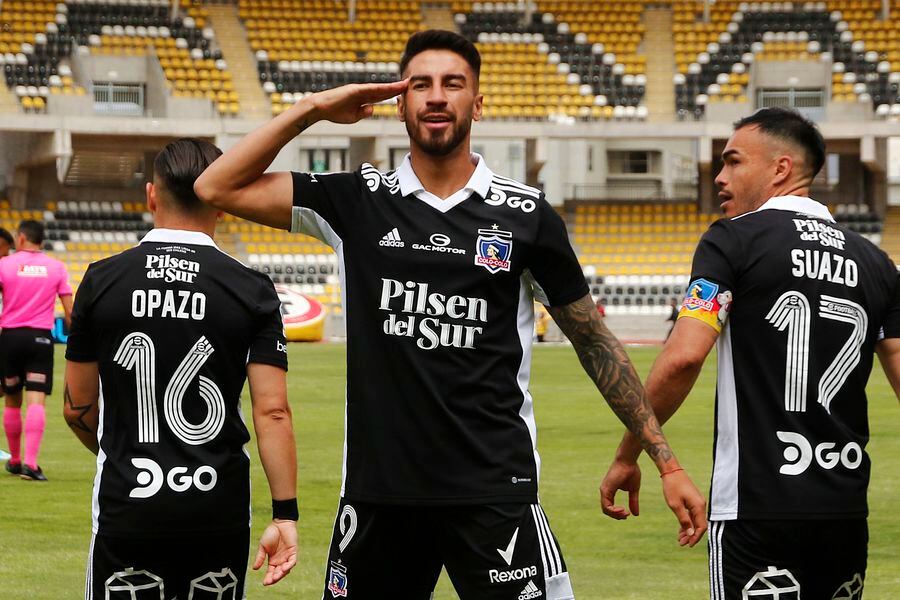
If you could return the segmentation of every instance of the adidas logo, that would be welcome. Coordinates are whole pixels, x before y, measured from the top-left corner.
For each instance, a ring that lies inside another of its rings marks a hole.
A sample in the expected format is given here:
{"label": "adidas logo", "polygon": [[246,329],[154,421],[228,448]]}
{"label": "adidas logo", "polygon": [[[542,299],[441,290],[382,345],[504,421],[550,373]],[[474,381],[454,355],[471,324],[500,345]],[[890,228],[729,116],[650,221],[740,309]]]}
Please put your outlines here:
{"label": "adidas logo", "polygon": [[538,598],[543,596],[543,592],[536,586],[532,580],[530,580],[526,586],[518,596],[518,600],[530,600]]}
{"label": "adidas logo", "polygon": [[390,247],[396,247],[401,248],[405,246],[405,243],[401,240],[399,232],[397,228],[395,227],[381,238],[379,242],[379,246]]}

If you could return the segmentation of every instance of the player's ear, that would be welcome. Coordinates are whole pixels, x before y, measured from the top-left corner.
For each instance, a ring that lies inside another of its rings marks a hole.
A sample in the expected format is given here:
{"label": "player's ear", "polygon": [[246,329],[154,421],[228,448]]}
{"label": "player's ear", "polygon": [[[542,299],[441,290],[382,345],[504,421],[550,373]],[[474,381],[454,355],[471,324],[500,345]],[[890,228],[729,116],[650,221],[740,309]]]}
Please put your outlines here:
{"label": "player's ear", "polygon": [[397,96],[397,112],[398,120],[405,121],[405,92]]}
{"label": "player's ear", "polygon": [[155,213],[158,207],[158,201],[156,193],[156,188],[152,182],[147,182],[145,187],[145,191],[147,206],[150,213]]}
{"label": "player's ear", "polygon": [[782,184],[790,178],[793,173],[794,163],[793,158],[789,155],[780,155],[775,160],[775,168],[773,184],[778,185]]}
{"label": "player's ear", "polygon": [[480,121],[482,117],[483,113],[483,94],[477,93],[474,100],[473,119],[475,121]]}

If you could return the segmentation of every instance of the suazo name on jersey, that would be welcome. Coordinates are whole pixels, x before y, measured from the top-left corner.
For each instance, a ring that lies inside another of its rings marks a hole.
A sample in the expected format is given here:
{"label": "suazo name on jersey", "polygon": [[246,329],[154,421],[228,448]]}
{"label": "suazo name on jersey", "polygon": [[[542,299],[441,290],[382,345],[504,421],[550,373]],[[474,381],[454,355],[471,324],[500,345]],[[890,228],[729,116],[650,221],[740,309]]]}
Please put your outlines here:
{"label": "suazo name on jersey", "polygon": [[[476,335],[483,333],[483,327],[451,322],[445,319],[483,323],[487,323],[487,301],[481,298],[469,298],[459,295],[448,296],[438,292],[430,293],[428,284],[409,281],[404,283],[393,279],[382,279],[380,310],[392,312],[384,322],[384,334],[416,338],[417,347],[430,351],[438,346],[474,349]],[[403,316],[394,311],[402,312]]]}

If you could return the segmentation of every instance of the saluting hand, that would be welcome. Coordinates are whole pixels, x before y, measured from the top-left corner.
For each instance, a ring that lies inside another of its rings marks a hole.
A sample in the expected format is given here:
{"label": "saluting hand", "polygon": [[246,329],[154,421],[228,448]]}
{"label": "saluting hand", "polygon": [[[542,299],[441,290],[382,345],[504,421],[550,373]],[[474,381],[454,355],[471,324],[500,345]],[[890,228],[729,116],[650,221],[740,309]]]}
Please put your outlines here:
{"label": "saluting hand", "polygon": [[374,110],[373,104],[392,98],[404,92],[408,85],[408,79],[382,84],[350,84],[322,91],[307,97],[304,101],[309,103],[314,121],[325,120],[336,123],[347,124],[355,123],[372,115]]}
{"label": "saluting hand", "polygon": [[254,571],[260,569],[268,556],[268,563],[263,582],[265,586],[272,585],[287,576],[296,564],[298,551],[298,536],[295,521],[285,520],[273,520],[266,528],[261,536],[256,557],[253,566]]}

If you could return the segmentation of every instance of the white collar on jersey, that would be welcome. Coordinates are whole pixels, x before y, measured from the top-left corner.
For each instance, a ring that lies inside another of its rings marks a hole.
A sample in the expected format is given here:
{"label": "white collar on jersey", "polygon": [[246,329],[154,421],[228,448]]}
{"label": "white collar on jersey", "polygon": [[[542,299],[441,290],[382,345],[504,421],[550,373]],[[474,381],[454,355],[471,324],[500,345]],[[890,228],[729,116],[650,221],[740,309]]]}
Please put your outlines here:
{"label": "white collar on jersey", "polygon": [[771,209],[778,210],[783,210],[810,215],[825,220],[834,222],[835,220],[826,206],[810,198],[791,195],[779,196],[771,198],[767,201],[754,212]]}
{"label": "white collar on jersey", "polygon": [[218,249],[218,247],[210,236],[202,232],[161,228],[154,228],[145,235],[140,243],[179,243],[193,245],[211,246]]}
{"label": "white collar on jersey", "polygon": [[401,193],[404,197],[413,193],[417,198],[441,212],[445,213],[468,198],[474,192],[485,198],[490,188],[493,177],[493,173],[487,166],[483,157],[475,152],[471,155],[477,160],[475,170],[464,187],[445,199],[440,198],[424,189],[423,185],[413,170],[410,159],[410,154],[406,155],[401,165],[396,171]]}

